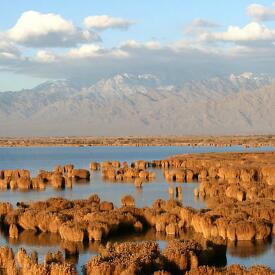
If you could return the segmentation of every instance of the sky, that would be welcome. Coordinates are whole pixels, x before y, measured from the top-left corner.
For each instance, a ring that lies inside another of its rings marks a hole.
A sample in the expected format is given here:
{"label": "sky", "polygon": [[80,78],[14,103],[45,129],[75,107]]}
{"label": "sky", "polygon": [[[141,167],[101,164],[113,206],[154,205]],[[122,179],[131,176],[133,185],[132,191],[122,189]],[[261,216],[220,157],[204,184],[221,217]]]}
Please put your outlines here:
{"label": "sky", "polygon": [[96,1],[86,0],[23,0],[10,0],[1,2],[0,23],[0,91],[19,90],[32,87],[46,80],[71,79],[80,83],[91,83],[121,73],[147,74],[148,73],[156,75],[165,83],[179,84],[186,79],[200,79],[219,75],[236,74],[246,71],[275,74],[275,1],[256,1],[195,0],[191,1],[173,0],[107,0]]}

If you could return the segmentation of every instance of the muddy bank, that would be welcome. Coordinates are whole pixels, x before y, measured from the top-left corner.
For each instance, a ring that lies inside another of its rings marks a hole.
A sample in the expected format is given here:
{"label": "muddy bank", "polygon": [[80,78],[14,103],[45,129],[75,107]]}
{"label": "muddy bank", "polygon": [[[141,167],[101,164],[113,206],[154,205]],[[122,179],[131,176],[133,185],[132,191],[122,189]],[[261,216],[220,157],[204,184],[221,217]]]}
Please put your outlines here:
{"label": "muddy bank", "polygon": [[256,147],[261,146],[275,146],[275,136],[271,135],[264,135],[260,136],[256,135],[257,136],[150,136],[128,137],[32,137],[18,138],[4,137],[0,138],[0,146],[17,147],[42,146],[228,146],[239,145]]}

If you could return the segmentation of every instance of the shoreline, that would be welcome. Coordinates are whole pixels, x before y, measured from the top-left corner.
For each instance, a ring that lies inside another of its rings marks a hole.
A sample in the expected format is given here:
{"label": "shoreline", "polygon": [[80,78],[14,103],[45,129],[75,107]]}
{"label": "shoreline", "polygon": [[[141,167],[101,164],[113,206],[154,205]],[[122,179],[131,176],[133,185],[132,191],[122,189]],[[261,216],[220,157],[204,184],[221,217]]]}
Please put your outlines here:
{"label": "shoreline", "polygon": [[119,137],[35,137],[13,138],[8,137],[6,138],[0,138],[0,147],[90,147],[107,146],[138,147],[161,146],[191,146],[195,147],[200,146],[205,146],[213,147],[226,146],[228,147],[233,146],[256,147],[275,146],[275,135],[263,135],[259,136],[167,136],[159,137],[161,136]]}

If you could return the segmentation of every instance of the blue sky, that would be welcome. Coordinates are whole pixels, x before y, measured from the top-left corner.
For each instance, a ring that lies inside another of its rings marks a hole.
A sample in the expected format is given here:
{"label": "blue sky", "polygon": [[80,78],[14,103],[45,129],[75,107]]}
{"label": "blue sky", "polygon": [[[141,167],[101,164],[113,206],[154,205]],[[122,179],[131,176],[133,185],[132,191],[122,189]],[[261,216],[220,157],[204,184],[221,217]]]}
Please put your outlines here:
{"label": "blue sky", "polygon": [[[245,14],[245,10],[248,5],[256,2],[244,0],[238,1],[214,0],[207,1],[203,0],[188,1],[176,0],[166,1],[168,0],[110,0],[106,1],[72,0],[48,0],[44,1],[30,0],[16,0],[11,1],[6,1],[1,5],[7,12],[1,15],[0,26],[0,30],[5,30],[13,26],[22,13],[27,10],[33,10],[45,13],[56,13],[74,21],[77,25],[81,25],[84,17],[91,15],[99,15],[104,14],[131,19],[138,23],[126,32],[107,33],[104,40],[107,45],[116,45],[116,43],[129,38],[134,38],[140,41],[145,41],[154,38],[160,39],[164,41],[173,41],[181,37],[184,26],[188,24],[195,18],[202,18],[217,22],[225,26],[232,24],[242,25],[248,22],[249,18]],[[271,5],[272,1],[256,1],[259,3],[267,6]]]}
{"label": "blue sky", "polygon": [[[64,78],[68,76],[75,79],[88,77],[94,80],[124,71],[143,73],[155,73],[163,76],[165,69],[175,67],[179,71],[171,72],[172,76],[167,75],[167,80],[186,73],[190,67],[197,74],[208,76],[209,71],[205,71],[206,65],[213,66],[210,70],[215,74],[214,66],[223,66],[225,73],[238,71],[240,57],[235,54],[241,52],[242,68],[246,69],[253,65],[252,70],[259,72],[272,72],[270,62],[273,58],[273,49],[275,38],[275,30],[273,35],[275,17],[273,1],[233,1],[217,0],[207,1],[203,0],[187,1],[173,0],[169,1],[145,0],[128,1],[124,0],[107,1],[71,0],[46,0],[42,1],[32,0],[14,0],[1,2],[0,33],[0,39],[5,43],[3,52],[5,56],[1,60],[1,43],[0,47],[0,91],[21,89],[31,87],[47,79]],[[59,32],[49,33],[49,37],[36,35],[23,38],[18,38],[18,31],[22,31],[26,24],[19,26],[13,36],[7,34],[15,25],[21,16],[28,11],[35,11],[39,17],[45,14],[54,14],[60,16],[65,20],[72,21],[75,27],[84,31],[88,26],[84,26],[83,20],[89,16],[106,15],[112,18],[119,18],[131,21],[131,24],[123,29],[119,27],[110,27],[99,30],[89,26],[89,31],[94,32],[100,37],[101,42],[90,39],[84,42],[83,40],[75,41],[69,47],[62,44],[49,47],[46,39],[59,36]],[[267,16],[257,17],[257,11],[247,15],[247,8],[253,4],[257,4],[259,9],[263,9]],[[196,26],[192,28],[191,34],[186,35],[185,31],[195,19],[200,19],[201,27]],[[226,34],[230,24],[241,29],[249,25],[244,31],[235,30]],[[14,54],[17,50],[17,57],[7,60],[7,54],[10,50]],[[138,45],[132,45],[122,46],[128,41],[137,41]],[[216,27],[207,27],[207,22],[216,23]],[[255,57],[253,51],[257,51],[257,59],[252,62],[250,57]],[[264,37],[260,36],[262,29],[269,34]],[[134,61],[138,63],[138,68],[131,67]],[[66,65],[64,75],[59,71]],[[84,74],[87,70],[91,70],[91,75]],[[152,48],[151,43],[159,44]],[[42,42],[37,46],[39,38]],[[83,49],[82,45],[90,45]],[[229,55],[233,53],[232,61]],[[174,44],[181,44],[180,48]],[[119,62],[120,66],[113,66]],[[102,73],[95,71],[102,69]],[[139,62],[143,58],[144,63]],[[254,65],[258,61],[258,67]],[[193,62],[189,61],[198,58]]]}

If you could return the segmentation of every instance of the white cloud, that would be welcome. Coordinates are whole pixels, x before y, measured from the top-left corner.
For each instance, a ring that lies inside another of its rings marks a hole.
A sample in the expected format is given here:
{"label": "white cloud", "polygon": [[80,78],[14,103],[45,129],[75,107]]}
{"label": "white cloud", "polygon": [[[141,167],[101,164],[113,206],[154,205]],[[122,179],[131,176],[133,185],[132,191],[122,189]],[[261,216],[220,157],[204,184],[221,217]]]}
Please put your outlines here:
{"label": "white cloud", "polygon": [[[166,82],[175,84],[191,78],[193,79],[202,76],[210,76],[216,68],[221,68],[220,64],[221,60],[220,56],[215,56],[209,52],[205,52],[187,47],[183,47],[176,49],[169,45],[157,45],[151,42],[143,43],[135,41],[135,42],[131,42],[123,43],[120,47],[110,48],[104,48],[94,44],[81,45],[80,47],[71,49],[65,53],[56,54],[54,58],[50,52],[39,51],[34,58],[30,58],[10,67],[9,70],[14,70],[17,72],[37,77],[74,79],[81,82],[92,82],[118,74],[126,72],[136,74],[142,74],[147,73],[156,75]],[[211,66],[212,62],[215,65]]]}
{"label": "white cloud", "polygon": [[71,58],[78,59],[89,58],[89,59],[102,57],[100,58],[108,58],[112,57],[119,58],[125,58],[129,56],[127,52],[124,50],[120,48],[113,48],[109,49],[100,47],[99,45],[93,44],[84,44],[77,48],[74,48],[70,50],[66,53],[61,56],[64,58]]}
{"label": "white cloud", "polygon": [[50,63],[65,62],[70,60],[74,60],[81,63],[83,59],[86,60],[92,60],[98,58],[106,59],[107,58],[126,58],[130,56],[127,51],[120,48],[103,48],[97,44],[84,44],[76,48],[72,48],[66,52],[58,54],[53,52],[51,52],[44,50],[39,50],[33,58],[29,58],[29,61],[39,62],[46,63]]}
{"label": "white cloud", "polygon": [[216,75],[242,72],[247,70],[257,72],[275,72],[274,61],[275,63],[275,50],[260,49],[254,49],[247,46],[243,47],[235,47],[221,51],[217,51],[208,46],[204,48],[193,48],[192,44],[184,43],[161,45],[152,47],[148,43],[143,43],[136,41],[128,41],[119,47],[111,48],[105,48],[92,44],[86,44],[69,50],[65,53],[56,54],[49,52],[39,51],[35,57],[21,60],[22,61],[14,63],[8,62],[6,66],[7,70],[31,76],[50,79],[55,78],[57,79],[64,78],[77,80],[81,83],[89,83],[121,73],[146,74],[154,74],[168,84],[180,84],[186,80],[206,78]]}
{"label": "white cloud", "polygon": [[215,28],[220,26],[220,25],[214,22],[207,20],[199,18],[195,19],[194,19],[191,24],[193,27],[202,28]]}
{"label": "white cloud", "polygon": [[56,61],[56,57],[55,54],[52,53],[44,50],[41,50],[37,52],[36,56],[36,60],[42,62],[51,63]]}
{"label": "white cloud", "polygon": [[118,29],[127,30],[134,22],[118,17],[114,17],[106,15],[102,15],[98,16],[90,16],[85,18],[84,20],[84,24],[87,28],[92,29],[103,30],[111,28],[114,29]]}
{"label": "white cloud", "polygon": [[155,49],[159,49],[161,48],[161,44],[159,42],[155,41],[150,41],[142,43],[139,42],[135,40],[129,40],[127,41],[122,43],[121,46],[123,48],[145,48],[154,50]]}
{"label": "white cloud", "polygon": [[83,43],[93,41],[99,39],[98,35],[91,31],[81,29],[75,26],[72,22],[65,19],[59,15],[50,13],[44,14],[34,11],[25,11],[18,20],[14,27],[6,32],[8,38],[13,41],[19,44],[31,47],[68,47],[76,45],[79,43]]}
{"label": "white cloud", "polygon": [[3,59],[17,59],[20,57],[21,53],[17,47],[11,42],[6,40],[5,37],[4,37],[0,35],[0,58]]}
{"label": "white cloud", "polygon": [[134,47],[132,48],[136,47],[139,47],[141,44],[137,41],[133,39],[129,40],[126,40],[128,41],[122,43],[121,45],[124,47]]}
{"label": "white cloud", "polygon": [[195,19],[184,29],[184,33],[187,35],[196,35],[203,32],[206,29],[211,29],[220,27],[220,25],[214,22],[207,20],[199,18],[196,19]]}
{"label": "white cloud", "polygon": [[275,29],[271,29],[262,24],[255,22],[251,22],[242,28],[237,26],[229,26],[227,31],[225,32],[206,32],[200,35],[200,39],[202,40],[211,41],[219,41],[240,42],[248,42],[255,41],[253,42],[270,41],[275,41]]}
{"label": "white cloud", "polygon": [[275,8],[269,8],[259,4],[251,4],[247,9],[247,14],[255,20],[260,21],[270,21],[275,20]]}
{"label": "white cloud", "polygon": [[100,49],[101,49],[99,45],[91,44],[84,44],[86,45],[82,45],[78,48],[74,48],[69,51],[68,56],[74,58],[81,58],[92,57],[99,56],[100,54]]}
{"label": "white cloud", "polygon": [[119,49],[114,49],[110,51],[110,55],[114,57],[115,58],[127,58],[129,57],[129,53],[127,51],[117,48]]}

